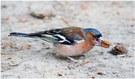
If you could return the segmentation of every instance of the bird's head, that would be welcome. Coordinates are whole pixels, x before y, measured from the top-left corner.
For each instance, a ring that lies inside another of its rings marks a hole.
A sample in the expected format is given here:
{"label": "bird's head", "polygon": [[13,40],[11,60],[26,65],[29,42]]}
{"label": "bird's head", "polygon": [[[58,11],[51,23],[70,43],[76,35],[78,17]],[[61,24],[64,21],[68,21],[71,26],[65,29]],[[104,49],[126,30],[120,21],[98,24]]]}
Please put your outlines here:
{"label": "bird's head", "polygon": [[102,34],[97,30],[93,28],[88,28],[84,29],[84,34],[86,35],[84,35],[87,41],[90,41],[88,42],[92,45],[97,45],[102,47],[107,48],[110,46],[110,43],[106,41],[101,38],[102,36]]}

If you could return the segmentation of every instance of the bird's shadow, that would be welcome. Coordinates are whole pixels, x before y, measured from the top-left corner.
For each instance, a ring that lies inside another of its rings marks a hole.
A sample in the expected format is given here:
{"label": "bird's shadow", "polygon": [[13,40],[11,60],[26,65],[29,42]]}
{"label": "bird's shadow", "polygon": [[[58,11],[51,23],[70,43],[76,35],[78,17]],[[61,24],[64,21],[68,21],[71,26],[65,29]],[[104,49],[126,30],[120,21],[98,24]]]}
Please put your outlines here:
{"label": "bird's shadow", "polygon": [[[58,53],[50,53],[57,59],[64,60],[68,60],[69,62],[69,58],[65,57],[62,56],[57,54]],[[69,56],[72,58],[76,60],[83,59],[85,59],[85,55],[80,55],[78,56]]]}

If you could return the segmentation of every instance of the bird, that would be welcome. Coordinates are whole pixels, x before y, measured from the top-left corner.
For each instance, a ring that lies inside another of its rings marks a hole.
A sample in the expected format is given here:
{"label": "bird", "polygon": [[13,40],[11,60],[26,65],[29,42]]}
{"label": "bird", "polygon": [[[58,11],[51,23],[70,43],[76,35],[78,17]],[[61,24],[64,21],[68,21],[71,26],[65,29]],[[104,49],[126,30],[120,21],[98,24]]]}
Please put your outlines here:
{"label": "bird", "polygon": [[27,37],[34,38],[39,38],[48,42],[53,43],[55,52],[59,54],[59,55],[63,57],[67,57],[71,59],[70,57],[74,56],[78,56],[83,55],[88,52],[95,46],[100,46],[105,48],[109,48],[110,44],[111,43],[105,40],[103,40],[101,32],[94,28],[89,28],[73,27],[65,27],[63,28],[56,28],[48,30],[38,32],[34,33],[27,33],[27,34],[25,33],[11,32],[9,36]]}

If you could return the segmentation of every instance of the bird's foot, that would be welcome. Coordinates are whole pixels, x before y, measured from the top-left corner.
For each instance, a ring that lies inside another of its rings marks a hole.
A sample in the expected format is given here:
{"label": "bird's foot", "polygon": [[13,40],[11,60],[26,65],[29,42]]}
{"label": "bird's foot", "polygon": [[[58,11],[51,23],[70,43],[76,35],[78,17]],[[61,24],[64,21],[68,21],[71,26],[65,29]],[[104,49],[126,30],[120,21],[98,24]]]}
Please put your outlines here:
{"label": "bird's foot", "polygon": [[82,65],[85,64],[89,63],[89,61],[87,60],[77,60],[71,57],[67,57],[68,59],[76,63],[78,63]]}

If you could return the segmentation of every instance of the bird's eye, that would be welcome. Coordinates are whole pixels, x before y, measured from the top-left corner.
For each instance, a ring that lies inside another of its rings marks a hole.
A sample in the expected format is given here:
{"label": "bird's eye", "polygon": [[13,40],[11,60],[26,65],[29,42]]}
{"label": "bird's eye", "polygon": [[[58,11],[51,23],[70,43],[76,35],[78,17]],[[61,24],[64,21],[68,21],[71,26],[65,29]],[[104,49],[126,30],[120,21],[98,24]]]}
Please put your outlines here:
{"label": "bird's eye", "polygon": [[95,35],[91,35],[95,38],[97,37]]}

